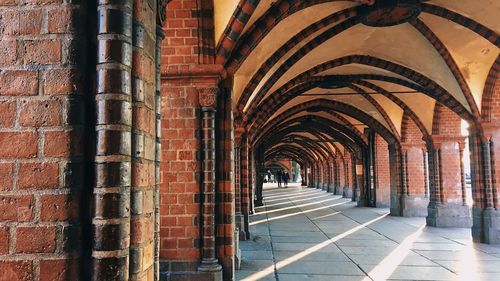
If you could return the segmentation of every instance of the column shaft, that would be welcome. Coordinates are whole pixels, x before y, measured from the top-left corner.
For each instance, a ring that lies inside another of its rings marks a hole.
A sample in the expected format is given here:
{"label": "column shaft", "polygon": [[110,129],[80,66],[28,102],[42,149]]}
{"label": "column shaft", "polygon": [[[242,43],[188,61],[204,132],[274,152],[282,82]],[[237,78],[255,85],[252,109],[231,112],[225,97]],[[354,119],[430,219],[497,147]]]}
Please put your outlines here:
{"label": "column shaft", "polygon": [[216,271],[221,270],[221,266],[218,263],[215,253],[215,109],[203,106],[202,111],[201,129],[202,133],[202,183],[201,187],[202,216],[201,215],[202,223],[201,233],[202,239],[202,257],[201,264],[198,269],[201,271]]}

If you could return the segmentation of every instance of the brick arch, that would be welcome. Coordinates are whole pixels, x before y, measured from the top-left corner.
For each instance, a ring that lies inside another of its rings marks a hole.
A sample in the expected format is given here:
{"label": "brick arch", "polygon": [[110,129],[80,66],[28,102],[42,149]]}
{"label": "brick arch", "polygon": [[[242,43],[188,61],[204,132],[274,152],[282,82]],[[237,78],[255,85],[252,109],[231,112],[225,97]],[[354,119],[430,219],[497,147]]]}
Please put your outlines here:
{"label": "brick arch", "polygon": [[218,64],[224,64],[225,58],[229,56],[239,39],[241,34],[249,20],[252,14],[255,10],[259,4],[260,0],[240,0],[223,34],[221,39],[218,44],[216,48],[216,58],[215,62]]}
{"label": "brick arch", "polygon": [[500,48],[500,38],[498,34],[492,30],[474,20],[464,16],[460,14],[439,6],[426,3],[422,4],[422,11],[433,15],[447,19],[468,29],[472,31],[481,36],[496,46]]}
{"label": "brick arch", "polygon": [[401,133],[401,142],[417,143],[424,142],[428,142],[428,141],[422,133],[422,131],[414,120],[408,112],[405,112],[403,115]]}
{"label": "brick arch", "polygon": [[[351,18],[330,28],[319,35],[301,48],[282,65],[270,78],[263,86],[260,93],[268,91],[271,84],[277,81],[276,73],[284,73],[285,69],[287,70],[301,58],[306,54],[332,37],[341,33],[353,26],[359,23],[359,19],[355,18]],[[238,99],[237,110],[242,113],[245,106],[253,92],[260,82],[271,69],[274,65],[277,62],[286,54],[283,50],[279,50],[271,56],[269,60],[265,62],[253,76],[245,88],[239,100]]]}
{"label": "brick arch", "polygon": [[[290,151],[286,150],[282,150],[278,152],[282,155],[286,157],[288,157],[293,160],[300,164],[301,166],[304,164],[310,163],[311,162],[307,159],[304,159],[304,155],[302,154],[297,153],[293,153]],[[267,161],[272,161],[274,154],[272,154],[264,157],[269,160],[265,160]]]}
{"label": "brick arch", "polygon": [[[249,29],[241,38],[240,42],[231,45],[232,51],[227,50],[219,54],[218,62],[225,64],[232,74],[233,74],[255,47],[280,21],[298,11],[320,3],[331,2],[332,0],[327,1],[323,0],[305,1],[291,1],[292,3],[296,2],[301,5],[299,10],[297,5],[290,4],[288,0],[289,9],[280,14],[279,9],[270,10],[281,5],[282,1],[274,6],[269,10],[254,24],[254,28]],[[498,46],[499,42],[498,35],[490,29],[471,19],[442,7],[434,5],[423,4],[423,12],[424,12],[450,20],[469,29]],[[330,16],[314,23],[301,31],[284,45],[294,46],[303,39],[327,25],[342,19],[342,17],[352,17],[357,16],[356,6],[336,13],[336,16]],[[243,28],[237,27],[238,30],[229,33],[237,35],[232,37],[240,38],[240,33]],[[284,54],[290,49],[288,48],[279,52]],[[336,21],[335,17],[340,17]]]}
{"label": "brick arch", "polygon": [[[272,127],[272,131],[265,131],[261,138],[256,140],[256,146],[260,143],[265,143],[269,141],[272,137],[285,128],[290,127],[291,124],[307,120],[309,118],[314,118],[319,124],[324,125],[323,128],[328,128],[328,131],[318,130],[323,133],[328,134],[333,138],[336,138],[337,133],[334,134],[329,131],[336,132],[340,132],[339,136],[343,136],[345,135],[351,139],[356,145],[363,146],[367,145],[366,139],[362,138],[363,135],[351,130],[343,124],[337,123],[336,121],[324,118],[320,116],[312,115],[305,115],[288,120],[285,122],[273,125]],[[313,126],[312,129],[318,129]],[[348,140],[343,137],[342,140]]]}
{"label": "brick arch", "polygon": [[[250,54],[264,38],[284,17],[275,20],[263,19],[262,24],[256,24],[254,29],[250,30],[244,35],[238,43],[231,57],[227,58],[226,69],[227,67],[229,73],[235,73]],[[336,22],[338,22],[357,15],[355,8],[349,8],[337,12],[310,25],[299,32],[289,40],[274,53],[277,54],[285,54],[292,48],[306,38],[322,28]],[[265,64],[270,63],[274,64],[275,58],[274,60],[272,55]],[[278,15],[274,14],[269,17],[274,17]],[[271,26],[267,24],[271,22]],[[287,14],[288,16],[292,14]]]}
{"label": "brick arch", "polygon": [[[310,140],[309,138],[299,135],[293,133],[307,132],[321,140],[325,140],[325,138],[319,134],[317,130],[311,128],[304,130],[295,130],[301,127],[295,126],[291,126],[289,127],[284,127],[277,129],[275,134],[271,135],[269,139],[265,143],[267,147],[272,147],[280,143],[284,137],[292,137],[301,141],[306,140],[304,141]],[[323,143],[318,143],[311,140],[311,143],[320,149],[328,154],[335,154],[339,152],[336,148],[332,151],[329,147],[322,144]]]}
{"label": "brick arch", "polygon": [[436,103],[434,110],[432,130],[433,135],[447,135],[456,136],[461,135],[461,118],[454,112],[448,108],[442,105],[443,104]]}
{"label": "brick arch", "polygon": [[486,122],[491,122],[500,121],[500,83],[499,79],[500,67],[500,55],[499,55],[492,66],[487,77],[484,88],[482,100],[482,120]]}
{"label": "brick arch", "polygon": [[[300,74],[295,79],[300,80],[309,77],[322,71],[343,65],[355,63],[367,65],[384,69],[405,77],[419,85],[421,85],[423,89],[429,89],[422,92],[446,105],[464,117],[462,118],[477,122],[477,118],[468,112],[449,92],[427,77],[413,70],[396,63],[375,57],[363,55],[351,55],[326,62]],[[267,82],[259,91],[254,99],[257,104],[258,98],[262,99],[270,86]],[[274,83],[279,78],[274,76],[274,79],[267,80],[270,83]],[[287,71],[284,67],[281,71]],[[356,77],[356,75],[351,75],[351,77]],[[373,77],[377,77],[377,75],[373,75]]]}
{"label": "brick arch", "polygon": [[[286,93],[287,89],[293,88],[294,85],[311,81],[319,81],[320,78],[314,77],[314,75],[329,69],[353,63],[367,65],[388,70],[411,80],[416,83],[412,83],[402,79],[380,75],[367,74],[355,75],[345,75],[351,80],[360,79],[379,80],[391,82],[420,91],[452,109],[464,119],[469,121],[478,125],[480,119],[475,117],[447,91],[436,83],[423,75],[405,67],[395,63],[374,57],[362,55],[353,55],[335,59],[316,66],[300,74],[278,89],[265,100],[267,100],[277,93]],[[256,96],[247,114],[252,114],[252,112],[257,106],[264,107],[265,103],[259,105],[259,101],[264,97],[264,93],[260,91],[260,96]]]}
{"label": "brick arch", "polygon": [[266,151],[264,159],[268,155],[276,154],[281,150],[286,150],[295,152],[298,155],[304,157],[304,156],[309,159],[309,163],[313,163],[317,161],[316,157],[310,153],[310,151],[306,149],[295,146],[294,146],[287,144],[282,144],[278,146],[276,146],[272,149]]}
{"label": "brick arch", "polygon": [[456,62],[450,52],[442,42],[435,34],[425,23],[418,19],[410,22],[415,29],[421,33],[440,55],[443,59],[452,73],[467,101],[471,109],[473,115],[479,117],[480,113],[478,106],[466,81]]}
{"label": "brick arch", "polygon": [[285,170],[289,170],[286,166],[282,164],[278,161],[272,160],[265,160],[264,163],[265,166],[274,165],[276,165],[280,167]]}
{"label": "brick arch", "polygon": [[[270,136],[266,143],[272,143],[271,147],[281,141],[282,137],[286,136],[291,133],[303,132],[307,132],[313,135],[318,136],[318,132],[324,133],[328,135],[333,139],[335,139],[342,143],[345,147],[353,153],[353,154],[360,155],[361,151],[359,147],[365,147],[351,140],[350,140],[341,134],[335,134],[335,131],[331,131],[331,128],[326,125],[321,123],[330,120],[323,120],[325,121],[318,120],[317,128],[315,127],[309,127],[305,128],[300,126],[291,126],[277,129],[275,134]],[[334,155],[337,154],[341,154],[335,146],[335,151],[330,154]],[[329,148],[323,148],[327,151],[331,151]]]}
{"label": "brick arch", "polygon": [[[345,114],[359,120],[373,129],[383,136],[385,140],[389,143],[397,143],[399,139],[391,133],[388,129],[375,119],[369,115],[362,111],[350,105],[336,101],[332,100],[320,99],[316,99],[295,106],[286,110],[282,114],[290,116],[294,115],[299,112],[314,108],[320,110],[324,109],[328,109]],[[261,128],[262,126],[268,120],[263,116],[259,116],[256,121],[257,125],[253,128]],[[253,130],[249,132],[253,135],[254,133]]]}
{"label": "brick arch", "polygon": [[[404,117],[406,115],[414,122],[421,133],[426,142],[430,140],[430,136],[425,126],[421,120],[413,110],[405,103],[394,95],[390,93],[381,87],[369,82],[363,80],[359,80],[354,83],[364,86],[373,90],[380,93],[403,109],[404,113]],[[401,134],[402,138],[403,131],[402,129]]]}
{"label": "brick arch", "polygon": [[[313,152],[317,155],[318,155],[319,159],[324,159],[328,157],[328,149],[325,148],[308,138],[303,137],[296,135],[295,138],[295,143],[296,143],[300,145],[305,149],[309,149],[312,153]],[[275,140],[275,145],[270,147],[271,151],[274,147],[281,145],[280,144],[279,140]]]}
{"label": "brick arch", "polygon": [[399,137],[400,138],[399,134],[394,124],[383,107],[371,96],[367,94],[364,90],[354,85],[350,85],[349,88],[359,93],[374,106],[384,119],[389,126],[391,130],[394,135]]}
{"label": "brick arch", "polygon": [[[327,113],[340,120],[343,123],[338,123],[338,125],[343,127],[343,128],[352,132],[357,136],[365,146],[368,142],[367,137],[363,134],[345,118],[339,114],[332,110],[326,109],[322,110]],[[269,122],[256,134],[252,140],[252,143],[258,143],[266,134],[268,131],[272,130],[291,116],[284,114],[283,114],[275,118]],[[331,122],[334,120],[328,120]]]}

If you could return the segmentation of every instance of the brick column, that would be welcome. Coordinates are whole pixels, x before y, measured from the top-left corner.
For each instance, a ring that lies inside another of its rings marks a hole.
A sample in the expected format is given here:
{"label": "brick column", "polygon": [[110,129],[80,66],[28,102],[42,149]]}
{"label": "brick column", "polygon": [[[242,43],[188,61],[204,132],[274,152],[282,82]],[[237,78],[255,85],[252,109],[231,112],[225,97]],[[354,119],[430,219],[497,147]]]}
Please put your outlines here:
{"label": "brick column", "polygon": [[98,8],[98,16],[102,22],[98,26],[98,42],[97,92],[96,99],[97,121],[96,127],[97,141],[97,148],[95,161],[96,179],[94,191],[94,210],[92,222],[93,231],[91,280],[129,279],[130,214],[131,162],[131,136],[132,120],[131,99],[132,33],[132,0],[125,0],[116,5],[100,4]]}
{"label": "brick column", "polygon": [[303,186],[307,186],[308,183],[307,166],[306,162],[304,162],[301,167],[302,176],[302,180],[301,185]]}
{"label": "brick column", "polygon": [[[156,119],[156,76],[159,66],[155,69],[156,57],[156,48],[155,44],[147,44],[143,42],[156,42],[157,27],[155,18],[156,6],[149,5],[147,0],[135,0],[133,10],[133,35],[134,39],[132,43],[132,115],[133,123],[132,138],[131,209],[130,280],[141,280],[154,277],[155,219],[155,206],[154,202],[155,182],[155,159],[157,134]],[[159,41],[156,46],[161,47]]]}
{"label": "brick column", "polygon": [[242,145],[241,143],[243,139],[242,138],[244,131],[240,128],[235,129],[235,149],[234,147],[235,154],[234,158],[235,172],[234,170],[235,179],[235,225],[239,232],[240,240],[246,240],[245,225],[245,219],[242,210],[242,172],[241,165],[242,167],[241,155]]}
{"label": "brick column", "polygon": [[329,173],[328,169],[329,165],[328,164],[328,160],[325,160],[321,163],[322,177],[321,189],[325,191],[328,189],[329,177]]}
{"label": "brick column", "polygon": [[376,206],[386,208],[390,207],[390,169],[388,144],[379,134],[375,134],[374,139],[374,152],[375,160],[373,164],[374,173],[375,173],[376,202]]}
{"label": "brick column", "polygon": [[321,180],[322,182],[321,173],[321,167],[319,162],[316,162],[315,165],[315,178],[314,187],[318,189],[322,188],[321,187]]}
{"label": "brick column", "polygon": [[255,157],[254,150],[249,145],[249,153],[248,151],[249,159],[249,189],[249,204],[250,214],[254,214],[255,212],[254,206],[255,200],[256,182],[255,161]]}
{"label": "brick column", "polygon": [[358,202],[357,203],[357,206],[362,206],[362,207],[367,205],[366,198],[366,191],[365,182],[366,182],[364,178],[365,176],[364,174],[365,170],[363,166],[363,161],[360,159],[355,158],[357,159],[354,160],[354,165],[356,178],[356,182],[354,192],[354,201]]}
{"label": "brick column", "polygon": [[232,85],[230,78],[224,82],[218,95],[218,101],[216,117],[216,135],[215,139],[217,152],[216,155],[216,194],[215,199],[216,221],[216,247],[217,257],[223,268],[223,280],[233,280],[235,268],[235,213],[234,156],[234,142],[233,105],[232,94],[230,88]]}
{"label": "brick column", "polygon": [[432,135],[432,146],[429,150],[429,168],[431,177],[430,186],[431,194],[428,208],[427,223],[430,226],[445,227],[471,227],[471,218],[470,207],[464,204],[463,197],[466,196],[462,191],[462,171],[460,147],[465,142],[465,137],[459,136]]}
{"label": "brick column", "polygon": [[311,163],[311,165],[309,166],[311,173],[310,171],[309,178],[308,187],[311,188],[315,188],[316,174],[315,176],[316,170],[314,164],[315,163]]}
{"label": "brick column", "polygon": [[215,245],[215,173],[215,116],[217,100],[218,88],[198,88],[199,97],[199,101],[201,109],[201,153],[202,157],[201,166],[201,192],[200,196],[201,200],[201,228],[202,246],[201,263],[197,270],[205,272],[215,272],[223,270],[216,258]]}
{"label": "brick column", "polygon": [[333,187],[331,191],[334,194],[336,194],[338,189],[339,189],[339,173],[338,175],[339,170],[338,169],[337,156],[336,156],[333,158],[332,169],[333,176],[332,181],[332,185]]}
{"label": "brick column", "polygon": [[241,151],[240,155],[241,161],[241,210],[244,217],[244,226],[242,230],[245,234],[245,239],[250,239],[249,225],[250,205],[250,198],[251,200],[250,191],[250,187],[249,154],[249,147],[247,135],[243,135],[241,141]]}
{"label": "brick column", "polygon": [[328,177],[328,184],[327,191],[331,193],[334,193],[335,187],[335,162],[334,164],[335,159],[332,157],[333,158],[329,158],[327,163],[329,179]]}
{"label": "brick column", "polygon": [[401,200],[402,216],[415,217],[413,216],[423,217],[427,216],[427,208],[429,201],[426,184],[427,180],[426,163],[426,149],[423,143],[418,144],[410,143],[402,143],[401,147],[402,147],[403,162],[401,167],[403,176],[403,191]]}
{"label": "brick column", "polygon": [[337,167],[336,171],[337,177],[337,181],[335,189],[335,195],[342,195],[344,186],[345,184],[345,179],[344,162],[342,156],[338,156],[336,159],[336,167]]}
{"label": "brick column", "polygon": [[476,129],[472,128],[470,141],[472,178],[473,206],[472,210],[473,216],[472,236],[474,241],[483,243],[494,244],[500,244],[500,196],[500,124],[496,123],[483,123],[484,135],[481,135]]}
{"label": "brick column", "polygon": [[391,144],[387,147],[389,148],[390,186],[390,211],[391,215],[396,216],[401,216],[402,212],[401,211],[401,199],[403,195],[405,187],[403,187],[403,182],[405,182],[405,176],[403,172],[403,158],[400,145],[395,144]]}
{"label": "brick column", "polygon": [[258,206],[263,206],[263,176],[261,173],[264,167],[264,150],[261,146],[256,149],[255,162],[255,174],[256,178],[255,185],[255,206],[260,207]]}
{"label": "brick column", "polygon": [[352,198],[353,183],[353,179],[352,162],[351,155],[350,153],[346,151],[344,156],[345,172],[345,184],[343,188],[342,194],[344,198]]}

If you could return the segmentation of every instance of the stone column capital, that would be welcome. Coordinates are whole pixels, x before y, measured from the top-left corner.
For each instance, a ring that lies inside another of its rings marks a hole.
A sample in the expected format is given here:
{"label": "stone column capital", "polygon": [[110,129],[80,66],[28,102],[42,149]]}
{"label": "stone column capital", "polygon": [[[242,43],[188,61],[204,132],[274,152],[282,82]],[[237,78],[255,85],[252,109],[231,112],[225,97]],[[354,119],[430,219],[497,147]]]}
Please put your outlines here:
{"label": "stone column capital", "polygon": [[426,144],[422,142],[423,143],[416,143],[402,142],[401,145],[401,149],[404,153],[405,152],[413,148],[415,148],[423,150],[424,152],[428,150],[427,149]]}
{"label": "stone column capital", "polygon": [[467,138],[467,136],[463,136],[455,135],[457,136],[451,135],[432,135],[431,138],[432,144],[434,148],[440,148],[442,144],[451,142],[455,142],[459,144],[461,146],[465,145],[465,142]]}
{"label": "stone column capital", "polygon": [[172,0],[157,0],[157,20],[156,18],[157,25],[162,26],[164,26],[165,23],[167,18],[166,12],[166,8],[167,4]]}
{"label": "stone column capital", "polygon": [[487,139],[491,139],[494,135],[496,135],[500,134],[500,122],[486,122],[481,124],[483,128],[484,134],[484,135]]}
{"label": "stone column capital", "polygon": [[199,87],[197,88],[199,104],[202,109],[215,110],[217,106],[217,97],[219,92],[219,88],[217,87]]}

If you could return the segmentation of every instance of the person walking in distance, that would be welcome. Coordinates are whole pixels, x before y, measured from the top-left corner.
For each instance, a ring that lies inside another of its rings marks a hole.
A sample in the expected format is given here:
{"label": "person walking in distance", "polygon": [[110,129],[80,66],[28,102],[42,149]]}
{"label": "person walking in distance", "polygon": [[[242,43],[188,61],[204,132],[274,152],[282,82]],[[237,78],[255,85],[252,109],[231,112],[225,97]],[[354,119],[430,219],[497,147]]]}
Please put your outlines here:
{"label": "person walking in distance", "polygon": [[281,186],[282,181],[282,177],[283,175],[281,170],[278,170],[277,172],[276,179],[277,177],[278,187],[279,189]]}
{"label": "person walking in distance", "polygon": [[285,171],[283,175],[283,182],[286,189],[288,186],[288,182],[290,178],[290,177],[287,171]]}

